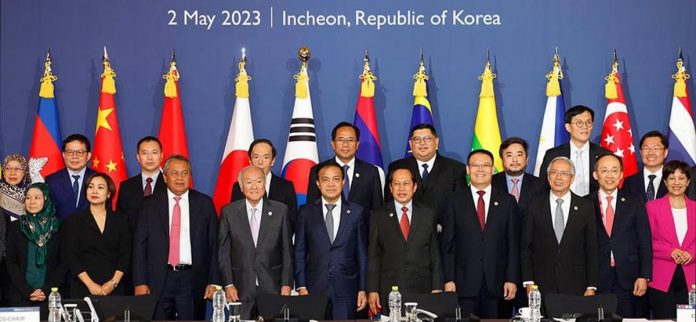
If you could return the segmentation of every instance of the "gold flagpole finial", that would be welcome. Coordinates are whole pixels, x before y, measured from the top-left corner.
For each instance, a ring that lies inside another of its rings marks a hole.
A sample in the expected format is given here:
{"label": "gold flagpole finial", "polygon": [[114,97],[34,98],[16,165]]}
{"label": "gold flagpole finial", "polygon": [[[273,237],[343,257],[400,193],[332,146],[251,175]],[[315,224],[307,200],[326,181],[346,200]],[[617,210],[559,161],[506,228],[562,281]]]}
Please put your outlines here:
{"label": "gold flagpole finial", "polygon": [[486,63],[489,67],[490,65],[490,50],[488,49],[487,48]]}
{"label": "gold flagpole finial", "polygon": [[51,51],[50,46],[47,51],[46,59],[45,60],[46,62],[50,62],[52,61],[51,56]]}
{"label": "gold flagpole finial", "polygon": [[171,54],[171,58],[170,62],[173,63],[177,62],[176,61],[175,55],[175,51],[172,47]]}
{"label": "gold flagpole finial", "polygon": [[241,51],[242,53],[240,60],[240,62],[246,63],[246,51],[245,47],[242,47]]}
{"label": "gold flagpole finial", "polygon": [[369,65],[369,53],[368,49],[365,50],[364,61],[364,65],[367,64]]}
{"label": "gold flagpole finial", "polygon": [[414,81],[415,79],[412,95],[415,97],[427,97],[427,86],[426,82],[430,77],[426,74],[424,62],[424,53],[421,47],[420,51],[418,72],[413,76]]}
{"label": "gold flagpole finial", "polygon": [[563,77],[563,73],[561,67],[560,56],[558,52],[558,47],[556,47],[553,56],[552,60],[553,64],[551,72],[550,72],[545,76],[547,80],[546,93],[547,96],[552,97],[561,96],[560,81]]}
{"label": "gold flagpole finial", "polygon": [[613,55],[612,72],[614,73],[618,73],[619,60],[618,59],[617,51],[618,50],[614,49]]}
{"label": "gold flagpole finial", "polygon": [[104,62],[108,62],[109,60],[109,58],[106,46],[104,46],[103,49],[103,54],[102,61]]}
{"label": "gold flagpole finial", "polygon": [[57,80],[56,76],[52,74],[51,63],[52,65],[52,60],[50,52],[50,48],[48,48],[46,58],[44,64],[44,72],[43,76],[40,80],[41,84],[40,87],[39,96],[43,98],[54,98],[54,89],[53,82]]}
{"label": "gold flagpole finial", "polygon": [[298,54],[298,58],[302,63],[302,65],[306,67],[308,61],[311,57],[311,53],[310,49],[306,47],[303,47],[299,49]]}
{"label": "gold flagpole finial", "polygon": [[374,81],[377,79],[372,73],[370,69],[369,58],[369,53],[366,48],[364,57],[363,68],[363,73],[359,77],[361,83],[360,96],[365,97],[374,97],[375,87]]}
{"label": "gold flagpole finial", "polygon": [[692,77],[686,71],[684,64],[682,49],[680,47],[679,51],[679,55],[676,63],[677,71],[672,77],[675,81],[674,90],[674,96],[680,98],[686,97],[687,93],[686,92],[686,81]]}

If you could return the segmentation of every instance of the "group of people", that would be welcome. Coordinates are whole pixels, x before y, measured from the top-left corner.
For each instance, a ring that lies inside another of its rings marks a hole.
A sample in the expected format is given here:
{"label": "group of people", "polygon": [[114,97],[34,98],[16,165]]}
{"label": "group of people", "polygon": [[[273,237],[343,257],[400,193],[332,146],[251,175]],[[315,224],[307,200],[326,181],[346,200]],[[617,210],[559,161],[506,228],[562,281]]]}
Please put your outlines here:
{"label": "group of people", "polygon": [[[690,167],[682,161],[665,162],[669,149],[667,138],[657,131],[648,132],[639,140],[643,169],[624,179],[622,159],[590,141],[595,112],[581,104],[565,111],[565,127],[570,135],[570,142],[546,151],[540,178],[526,172],[528,160],[527,141],[517,137],[506,138],[498,151],[471,150],[465,164],[438,153],[439,135],[432,125],[420,124],[411,129],[409,143],[412,156],[390,163],[384,185],[378,169],[355,156],[360,143],[360,130],[346,121],[336,125],[331,134],[333,157],[311,168],[306,204],[298,209],[294,184],[270,172],[277,155],[271,140],[256,139],[247,150],[251,165],[241,170],[230,200],[217,216],[211,197],[190,188],[191,168],[188,158],[174,154],[162,162],[162,145],[156,137],[145,137],[136,144],[141,173],[121,183],[115,213],[110,198],[116,194],[114,182],[107,175],[89,169],[90,143],[84,135],[72,134],[63,141],[64,169],[48,176],[44,182],[31,182],[29,163],[20,155],[8,155],[2,165],[0,233],[0,254],[4,254],[2,297],[5,305],[22,306],[44,304],[51,287],[59,287],[67,297],[152,294],[156,299],[154,320],[201,320],[205,314],[205,299],[211,299],[217,285],[223,287],[228,301],[242,302],[242,318],[249,319],[257,314],[255,299],[258,294],[323,295],[330,299],[327,318],[344,320],[367,316],[367,311],[388,313],[388,293],[395,284],[402,293],[456,292],[462,310],[486,318],[509,318],[513,307],[526,306],[526,295],[536,284],[543,295],[553,293],[592,296],[598,293],[616,294],[619,316],[628,317],[674,318],[676,303],[686,303],[689,287],[696,282],[696,189]],[[499,153],[505,171],[495,173],[493,153]]]}

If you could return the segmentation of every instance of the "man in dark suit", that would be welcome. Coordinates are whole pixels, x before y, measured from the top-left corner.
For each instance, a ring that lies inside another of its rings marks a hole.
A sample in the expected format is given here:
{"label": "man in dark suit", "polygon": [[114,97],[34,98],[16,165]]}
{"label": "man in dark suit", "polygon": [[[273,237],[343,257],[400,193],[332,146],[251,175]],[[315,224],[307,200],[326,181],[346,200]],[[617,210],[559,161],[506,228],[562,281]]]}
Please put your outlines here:
{"label": "man in dark suit", "polygon": [[240,172],[239,185],[246,199],[235,201],[223,207],[218,240],[219,270],[228,301],[240,301],[242,305],[241,318],[246,319],[255,318],[255,298],[257,294],[273,294],[290,295],[293,279],[293,254],[287,207],[283,204],[265,197],[265,172],[256,166],[248,166]]}
{"label": "man in dark suit", "polygon": [[138,215],[138,224],[134,242],[133,267],[135,295],[153,294],[156,299],[154,320],[202,320],[205,316],[205,298],[212,298],[214,291],[214,284],[218,284],[217,257],[217,234],[218,222],[212,198],[190,188],[191,167],[187,158],[180,155],[172,155],[165,161],[163,175],[168,190],[144,199],[142,207]]}
{"label": "man in dark suit", "polygon": [[395,166],[390,173],[389,179],[390,195],[394,198],[383,207],[373,212],[369,232],[367,288],[369,295],[370,310],[375,313],[382,309],[388,314],[388,296],[392,286],[398,286],[401,293],[421,293],[440,292],[443,287],[443,273],[436,227],[436,215],[433,209],[417,202],[413,197],[417,190],[416,176],[408,166]]}
{"label": "man in dark suit", "polygon": [[[416,175],[417,190],[414,196],[414,200],[423,205],[431,208],[438,212],[450,195],[457,189],[466,187],[466,174],[465,166],[458,161],[443,156],[437,153],[439,142],[438,135],[434,127],[428,124],[418,124],[411,130],[409,143],[413,156],[392,162],[389,166],[389,174],[397,168],[407,167]],[[394,200],[389,189],[385,189],[385,200],[387,204]]]}
{"label": "man in dark suit", "polygon": [[[456,191],[451,197],[443,215],[442,251],[445,283],[445,291],[458,292],[459,302],[464,312],[471,313],[485,319],[500,318],[499,308],[504,301],[510,301],[515,298],[519,281],[519,227],[520,217],[515,199],[504,190],[499,190],[491,186],[494,158],[492,153],[486,150],[475,150],[469,153],[467,164],[467,171],[471,179],[470,187]],[[510,315],[509,310],[506,317]]]}
{"label": "man in dark suit", "polygon": [[[91,146],[89,141],[84,135],[78,134],[72,134],[62,141],[63,160],[66,167],[51,174],[46,177],[45,181],[49,186],[52,198],[54,202],[57,217],[64,219],[70,215],[77,212],[88,208],[89,204],[84,196],[86,188],[83,184],[85,178],[90,176],[96,172],[86,166],[91,156]],[[94,160],[94,163],[101,162],[101,160]]]}
{"label": "man in dark suit", "polygon": [[580,197],[569,190],[575,176],[575,170],[572,161],[565,157],[557,157],[550,162],[546,172],[550,190],[531,201],[524,216],[521,245],[522,278],[529,294],[533,284],[538,285],[541,294],[555,293],[590,296],[594,295],[598,284],[597,236],[594,206],[591,201]]}
{"label": "man in dark suit", "polygon": [[597,156],[604,152],[611,152],[594,143],[590,142],[590,137],[593,127],[594,114],[593,110],[588,107],[581,105],[576,105],[566,111],[564,116],[565,128],[570,133],[570,142],[555,147],[546,151],[544,158],[542,162],[539,176],[543,181],[547,176],[547,169],[550,161],[560,156],[566,157],[572,160],[577,171],[571,189],[576,195],[581,196],[596,193],[599,188],[597,182],[593,179],[591,174]]}
{"label": "man in dark suit", "polygon": [[[296,223],[297,209],[297,199],[295,190],[292,182],[286,180],[272,173],[271,170],[276,160],[276,150],[271,141],[267,139],[258,139],[251,142],[248,152],[248,156],[250,164],[260,168],[264,171],[265,177],[265,181],[266,197],[271,200],[277,201],[286,205],[288,209],[288,217],[290,224],[291,233],[294,232],[294,227]],[[239,182],[234,182],[231,202],[245,198],[240,187]]]}
{"label": "man in dark suit", "polygon": [[137,147],[137,152],[136,157],[141,169],[141,173],[121,182],[119,190],[119,197],[117,203],[117,211],[127,217],[131,230],[134,234],[137,223],[137,216],[140,210],[144,198],[155,193],[166,192],[166,185],[160,169],[160,165],[162,160],[162,150],[160,141],[156,137],[148,136],[139,140]]}
{"label": "man in dark suit", "polygon": [[[344,197],[352,203],[356,203],[360,205],[369,212],[381,207],[383,203],[382,188],[382,182],[377,168],[371,164],[355,157],[359,146],[360,130],[352,124],[345,122],[340,122],[333,128],[331,146],[335,153],[334,157],[316,165],[311,169],[308,187],[307,204],[312,204],[322,196],[316,184],[317,180],[317,169],[327,163],[338,163],[342,168],[346,179],[343,186]],[[368,220],[369,216],[365,216],[366,224],[369,224]]]}
{"label": "man in dark suit", "polygon": [[617,187],[623,176],[623,168],[621,159],[613,154],[603,154],[598,157],[593,175],[600,185],[599,193],[588,196],[595,206],[596,214],[599,263],[599,276],[598,293],[614,293],[618,299],[617,314],[625,318],[638,318],[646,317],[644,296],[647,290],[647,283],[652,275],[652,244],[650,227],[644,203],[640,201],[640,197],[631,194]]}
{"label": "man in dark suit", "polygon": [[495,174],[492,178],[492,186],[497,189],[502,191],[506,191],[515,197],[519,207],[519,214],[523,214],[529,202],[544,190],[545,183],[535,176],[529,173],[525,172],[528,164],[528,144],[524,139],[517,137],[510,137],[502,142],[499,149],[499,154],[503,162],[504,171]]}
{"label": "man in dark suit", "polygon": [[326,318],[337,320],[352,320],[356,318],[356,312],[364,309],[367,303],[367,298],[365,285],[367,269],[367,228],[364,218],[366,214],[361,206],[342,197],[344,174],[341,166],[336,163],[323,163],[316,169],[318,174],[316,183],[321,193],[321,199],[300,208],[295,239],[295,273],[297,290],[300,295],[319,294],[326,296],[331,300],[331,314]]}
{"label": "man in dark suit", "polygon": [[640,141],[640,148],[643,167],[637,173],[626,178],[623,187],[627,192],[636,196],[642,203],[662,197],[667,193],[667,189],[662,178],[662,168],[669,151],[669,141],[665,135],[657,131],[650,131],[643,136]]}

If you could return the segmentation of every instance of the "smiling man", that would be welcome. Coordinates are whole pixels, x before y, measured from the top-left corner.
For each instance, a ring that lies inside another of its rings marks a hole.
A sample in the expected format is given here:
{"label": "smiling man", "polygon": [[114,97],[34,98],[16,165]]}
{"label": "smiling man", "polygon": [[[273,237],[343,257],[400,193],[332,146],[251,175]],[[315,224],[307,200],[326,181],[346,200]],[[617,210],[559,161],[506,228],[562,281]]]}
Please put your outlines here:
{"label": "smiling man", "polygon": [[89,204],[84,197],[86,188],[83,184],[85,178],[90,176],[95,172],[87,166],[91,156],[91,146],[89,140],[84,135],[78,134],[70,134],[63,142],[62,146],[65,168],[58,171],[46,177],[45,182],[49,185],[51,196],[54,202],[56,210],[56,214],[59,218],[64,219],[70,215],[77,212],[88,208]]}
{"label": "smiling man", "polygon": [[637,173],[626,178],[624,182],[624,188],[630,193],[634,194],[644,203],[648,201],[663,197],[667,193],[667,189],[662,178],[662,170],[665,160],[669,153],[669,141],[665,135],[657,131],[651,131],[642,136],[640,143],[640,149],[643,166]]}

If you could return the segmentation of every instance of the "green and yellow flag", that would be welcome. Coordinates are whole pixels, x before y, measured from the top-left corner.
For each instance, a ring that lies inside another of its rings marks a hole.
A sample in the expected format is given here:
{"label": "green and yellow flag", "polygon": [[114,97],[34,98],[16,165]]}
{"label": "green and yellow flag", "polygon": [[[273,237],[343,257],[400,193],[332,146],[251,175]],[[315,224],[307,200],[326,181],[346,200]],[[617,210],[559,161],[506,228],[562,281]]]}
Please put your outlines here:
{"label": "green and yellow flag", "polygon": [[482,149],[490,151],[494,156],[494,163],[495,171],[499,172],[503,170],[502,161],[498,154],[498,150],[501,143],[501,136],[498,122],[493,83],[493,79],[497,77],[491,70],[490,61],[487,59],[482,75],[478,79],[482,81],[477,115],[475,123],[474,132],[472,143],[471,150]]}

